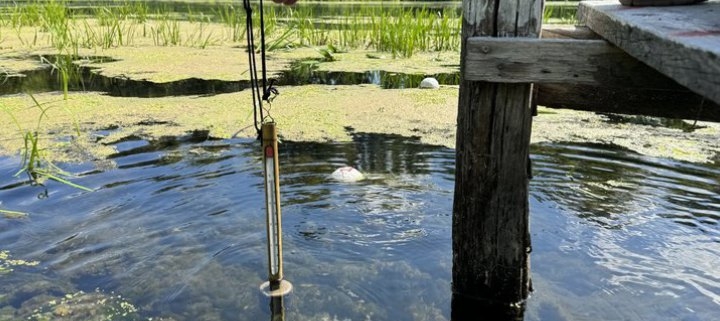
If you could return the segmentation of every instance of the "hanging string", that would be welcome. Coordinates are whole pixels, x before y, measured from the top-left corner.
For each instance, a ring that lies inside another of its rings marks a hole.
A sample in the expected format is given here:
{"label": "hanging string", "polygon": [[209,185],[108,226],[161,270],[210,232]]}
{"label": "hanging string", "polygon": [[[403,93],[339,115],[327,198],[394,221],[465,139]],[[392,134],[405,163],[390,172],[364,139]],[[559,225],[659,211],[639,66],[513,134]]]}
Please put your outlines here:
{"label": "hanging string", "polygon": [[[261,74],[262,78],[258,78],[258,68],[255,53],[256,48],[255,45],[253,20],[252,17],[253,10],[249,0],[243,0],[243,5],[246,12],[246,33],[250,81],[253,103],[254,126],[259,136],[261,132],[260,124],[268,118],[273,119],[269,114],[269,106],[266,110],[263,105],[263,101],[270,105],[275,95],[280,93],[274,86],[274,79],[271,79],[268,84],[267,75],[266,58],[265,33],[263,1],[259,1],[260,16],[261,68]],[[262,95],[260,91],[260,84],[262,84]],[[267,115],[263,112],[266,111]]]}

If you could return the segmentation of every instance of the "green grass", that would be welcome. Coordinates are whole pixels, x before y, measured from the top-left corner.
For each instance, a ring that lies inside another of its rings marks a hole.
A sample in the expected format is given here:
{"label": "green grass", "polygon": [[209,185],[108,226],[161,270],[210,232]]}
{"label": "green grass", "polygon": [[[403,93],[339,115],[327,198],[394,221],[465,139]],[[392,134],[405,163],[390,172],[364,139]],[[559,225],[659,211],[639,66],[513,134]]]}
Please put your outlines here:
{"label": "green grass", "polygon": [[[228,41],[243,45],[246,40],[245,13],[241,5],[232,3],[220,4],[208,12],[200,12],[189,4],[177,13],[169,5],[152,7],[148,1],[112,1],[109,5],[99,6],[87,16],[74,15],[69,0],[36,1],[9,6],[0,20],[0,25],[20,32],[20,28],[36,27],[36,36],[32,39],[22,39],[23,44],[36,46],[38,39],[37,33],[48,32],[53,46],[62,54],[77,54],[78,48],[99,49],[133,45],[138,37],[149,37],[156,46],[184,46],[202,48]],[[456,7],[431,8],[420,5],[411,10],[398,5],[394,2],[386,5],[365,5],[361,3],[340,3],[331,10],[320,12],[309,5],[281,6],[268,2],[264,9],[266,41],[270,50],[301,46],[321,47],[330,44],[338,47],[354,49],[370,49],[391,53],[393,57],[409,57],[418,52],[459,51],[462,16]],[[545,23],[574,23],[575,3],[556,4],[548,1],[543,16]],[[259,8],[254,7],[253,22],[257,41],[260,33]],[[207,31],[211,23],[219,23],[225,26],[225,32],[214,34]],[[180,20],[189,21],[194,27],[181,29]],[[85,18],[96,18],[98,25],[85,22]]]}
{"label": "green grass", "polygon": [[[98,7],[88,16],[75,16],[70,8],[71,2],[63,0],[30,2],[22,5],[10,6],[0,21],[0,25],[15,29],[19,36],[21,28],[34,27],[38,33],[46,32],[50,34],[50,43],[62,53],[75,54],[78,48],[107,48],[132,45],[137,37],[151,37],[154,44],[161,46],[176,45],[205,48],[217,42],[228,40],[241,44],[245,44],[245,12],[241,7],[230,4],[220,5],[210,13],[196,12],[188,5],[185,12],[173,12],[168,8],[159,7],[154,13],[146,1],[114,2],[110,5]],[[459,50],[460,18],[455,8],[409,10],[396,6],[338,5],[332,16],[318,16],[310,6],[278,6],[270,3],[264,7],[266,42],[274,44],[269,48],[276,49],[298,46],[324,46],[330,44],[346,48],[367,48],[390,52],[395,56],[408,57],[419,51],[436,51]],[[214,22],[226,25],[227,33],[222,35],[212,35],[206,32],[208,24]],[[198,25],[190,31],[181,31],[179,25],[181,18]],[[253,18],[254,32],[259,40],[259,10],[255,7]],[[33,39],[21,39],[24,44],[37,46],[37,36]],[[97,25],[86,22],[84,18],[94,18],[98,21]]]}
{"label": "green grass", "polygon": [[578,22],[576,17],[576,13],[577,3],[571,2],[562,2],[559,1],[555,2],[546,2],[543,14],[543,22],[553,24],[575,24]]}

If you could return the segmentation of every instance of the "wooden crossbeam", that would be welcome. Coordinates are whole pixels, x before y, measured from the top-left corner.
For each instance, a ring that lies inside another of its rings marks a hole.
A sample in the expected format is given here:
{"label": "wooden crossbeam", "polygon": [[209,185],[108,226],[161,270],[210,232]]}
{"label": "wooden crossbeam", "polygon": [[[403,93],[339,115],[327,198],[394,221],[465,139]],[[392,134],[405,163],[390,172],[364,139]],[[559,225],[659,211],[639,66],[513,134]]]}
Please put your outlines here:
{"label": "wooden crossbeam", "polygon": [[691,90],[715,102],[720,104],[720,0],[711,0],[694,5],[658,7],[627,7],[612,1],[582,1],[578,8],[578,19],[585,25],[632,56],[671,78]]}
{"label": "wooden crossbeam", "polygon": [[605,40],[562,39],[567,36],[581,38],[594,36],[581,28],[543,30],[543,35],[554,35],[554,39],[508,38],[474,37],[467,40],[468,51],[464,67],[465,80],[510,83],[536,83],[536,103],[548,107],[594,111],[713,121],[720,121],[720,107],[710,99],[706,99],[654,69],[639,61]]}
{"label": "wooden crossbeam", "polygon": [[633,58],[614,46],[603,40],[553,39],[529,39],[476,37],[467,39],[468,53],[465,66],[465,80],[511,83],[560,83],[632,88],[680,89],[676,82]]}

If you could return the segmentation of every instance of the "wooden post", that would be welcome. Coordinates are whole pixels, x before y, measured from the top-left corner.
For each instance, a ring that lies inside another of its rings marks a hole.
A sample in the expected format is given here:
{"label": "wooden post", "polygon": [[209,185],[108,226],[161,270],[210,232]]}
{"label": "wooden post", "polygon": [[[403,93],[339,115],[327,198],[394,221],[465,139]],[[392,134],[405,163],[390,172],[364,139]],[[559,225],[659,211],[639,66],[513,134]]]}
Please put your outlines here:
{"label": "wooden post", "polygon": [[530,241],[528,200],[529,150],[532,111],[531,104],[531,84],[506,84],[464,80],[464,69],[466,62],[468,37],[539,37],[543,5],[542,0],[463,0],[461,75],[457,127],[456,162],[456,177],[453,210],[453,319],[467,312],[467,304],[461,313],[455,302],[481,302],[509,306],[521,306],[528,295],[530,287],[529,268]]}

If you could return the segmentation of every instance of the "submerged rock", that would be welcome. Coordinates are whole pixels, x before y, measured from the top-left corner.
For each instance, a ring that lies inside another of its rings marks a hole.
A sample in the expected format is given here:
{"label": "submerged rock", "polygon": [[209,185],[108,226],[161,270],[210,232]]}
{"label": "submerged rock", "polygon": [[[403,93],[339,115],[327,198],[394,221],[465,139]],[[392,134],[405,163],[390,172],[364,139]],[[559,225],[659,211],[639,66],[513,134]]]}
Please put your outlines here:
{"label": "submerged rock", "polygon": [[419,88],[424,89],[439,89],[440,87],[438,80],[432,77],[427,77],[422,80],[419,86]]}
{"label": "submerged rock", "polygon": [[331,174],[331,177],[336,180],[342,182],[354,182],[359,181],[364,179],[365,177],[361,172],[354,168],[349,166],[345,166],[337,169]]}

